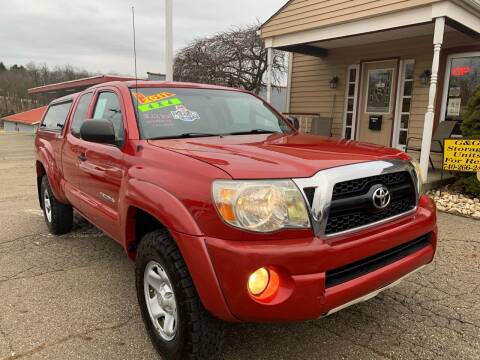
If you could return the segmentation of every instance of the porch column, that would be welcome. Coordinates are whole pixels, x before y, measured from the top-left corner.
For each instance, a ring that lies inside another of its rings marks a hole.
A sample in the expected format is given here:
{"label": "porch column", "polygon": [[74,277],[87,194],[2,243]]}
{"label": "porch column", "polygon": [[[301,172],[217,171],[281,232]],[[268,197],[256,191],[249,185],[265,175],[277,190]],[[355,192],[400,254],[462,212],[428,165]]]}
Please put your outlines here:
{"label": "porch column", "polygon": [[445,23],[445,17],[440,17],[435,20],[434,40],[433,38],[434,50],[431,75],[428,104],[427,111],[425,115],[424,127],[422,139],[420,162],[421,167],[424,179],[424,182],[427,182],[428,174],[429,158],[430,154],[432,137],[434,118],[434,110],[437,88],[439,64],[440,60],[440,53],[443,42]]}
{"label": "porch column", "polygon": [[271,103],[272,89],[273,73],[272,75],[273,61],[273,48],[268,46],[267,51],[267,72],[266,76],[267,86],[267,102]]}

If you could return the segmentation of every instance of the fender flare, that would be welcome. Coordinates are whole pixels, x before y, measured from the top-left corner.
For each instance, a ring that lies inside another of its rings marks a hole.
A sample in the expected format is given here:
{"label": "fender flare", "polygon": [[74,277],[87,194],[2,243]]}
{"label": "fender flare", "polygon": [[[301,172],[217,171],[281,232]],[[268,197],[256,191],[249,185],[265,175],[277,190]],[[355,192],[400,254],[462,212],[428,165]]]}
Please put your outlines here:
{"label": "fender flare", "polygon": [[122,213],[121,223],[125,225],[124,231],[125,237],[124,246],[129,257],[133,260],[134,255],[128,251],[129,247],[135,240],[135,213],[134,208],[139,209],[149,214],[162,224],[170,233],[179,249],[186,264],[202,303],[207,310],[215,316],[226,321],[237,322],[239,321],[230,313],[206,248],[202,232],[188,210],[179,199],[164,189],[149,182],[133,179],[129,179],[124,202],[125,209]]}
{"label": "fender flare", "polygon": [[154,217],[164,226],[170,230],[186,234],[197,236],[203,236],[202,232],[193,218],[181,201],[169,192],[151,182],[130,178],[127,182],[124,195],[123,210],[121,213],[121,223],[126,227],[122,230],[125,235],[124,244],[126,250],[129,244],[134,240],[135,235],[131,228],[130,224],[132,219],[131,209],[134,208],[140,209]]}
{"label": "fender flare", "polygon": [[40,170],[38,166],[38,162],[42,165],[49,182],[52,191],[54,195],[57,200],[63,203],[68,203],[68,200],[66,198],[61,186],[62,178],[62,173],[58,167],[55,160],[53,156],[53,150],[48,151],[44,146],[38,150],[37,163],[36,167],[37,177],[40,177]]}

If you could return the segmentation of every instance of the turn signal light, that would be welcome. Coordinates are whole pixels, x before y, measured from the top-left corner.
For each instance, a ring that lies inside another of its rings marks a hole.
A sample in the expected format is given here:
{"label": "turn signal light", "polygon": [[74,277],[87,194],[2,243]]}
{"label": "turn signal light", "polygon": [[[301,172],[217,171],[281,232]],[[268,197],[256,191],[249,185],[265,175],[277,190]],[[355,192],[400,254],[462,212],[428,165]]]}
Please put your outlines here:
{"label": "turn signal light", "polygon": [[231,189],[222,189],[220,192],[220,200],[219,204],[217,204],[219,211],[224,220],[228,222],[234,222],[236,221],[236,217],[233,208],[232,204],[232,200],[235,195],[235,191]]}

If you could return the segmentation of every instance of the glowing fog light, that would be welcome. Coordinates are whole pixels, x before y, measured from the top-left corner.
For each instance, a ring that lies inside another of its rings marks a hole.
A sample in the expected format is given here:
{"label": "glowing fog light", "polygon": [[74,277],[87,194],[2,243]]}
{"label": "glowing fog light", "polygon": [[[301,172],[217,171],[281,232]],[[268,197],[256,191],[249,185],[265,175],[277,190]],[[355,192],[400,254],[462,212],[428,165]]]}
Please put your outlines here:
{"label": "glowing fog light", "polygon": [[278,294],[280,290],[280,275],[274,268],[270,267],[264,267],[257,270],[250,275],[248,282],[248,290],[250,294],[255,300],[266,303],[272,301]]}
{"label": "glowing fog light", "polygon": [[270,276],[269,274],[269,270],[265,268],[260,268],[251,274],[248,280],[248,289],[251,294],[255,296],[261,295],[266,289],[269,283]]}

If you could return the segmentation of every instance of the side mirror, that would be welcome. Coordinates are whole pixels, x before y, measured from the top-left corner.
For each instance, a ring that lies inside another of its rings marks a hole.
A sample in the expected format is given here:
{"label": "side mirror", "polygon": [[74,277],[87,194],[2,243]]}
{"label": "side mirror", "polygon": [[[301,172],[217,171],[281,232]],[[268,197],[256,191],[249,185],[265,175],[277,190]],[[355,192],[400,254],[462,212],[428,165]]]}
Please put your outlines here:
{"label": "side mirror", "polygon": [[297,130],[299,130],[300,126],[299,124],[299,120],[295,117],[291,116],[287,116],[286,118],[289,123]]}
{"label": "side mirror", "polygon": [[80,135],[83,140],[90,142],[107,144],[111,144],[115,145],[116,143],[115,131],[113,125],[110,121],[104,120],[92,120],[94,119],[84,121],[80,129]]}

